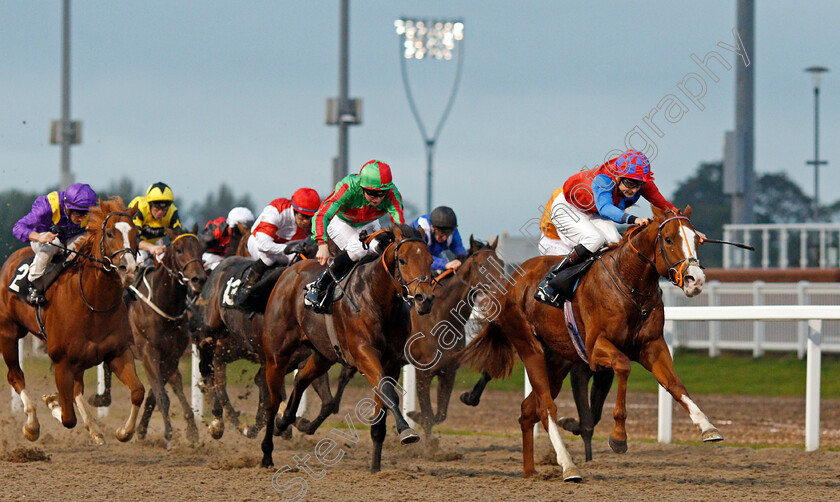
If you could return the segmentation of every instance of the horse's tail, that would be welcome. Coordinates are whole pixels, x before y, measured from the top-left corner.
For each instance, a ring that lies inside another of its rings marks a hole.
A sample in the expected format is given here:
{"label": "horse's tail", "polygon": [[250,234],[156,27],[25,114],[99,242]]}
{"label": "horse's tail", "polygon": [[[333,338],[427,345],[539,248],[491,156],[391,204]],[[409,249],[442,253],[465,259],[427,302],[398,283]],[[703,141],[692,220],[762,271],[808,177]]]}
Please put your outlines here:
{"label": "horse's tail", "polygon": [[511,373],[515,360],[515,349],[511,341],[507,338],[498,325],[491,322],[486,324],[476,336],[460,353],[458,357],[461,364],[468,365],[477,371],[485,371],[495,379],[507,378]]}

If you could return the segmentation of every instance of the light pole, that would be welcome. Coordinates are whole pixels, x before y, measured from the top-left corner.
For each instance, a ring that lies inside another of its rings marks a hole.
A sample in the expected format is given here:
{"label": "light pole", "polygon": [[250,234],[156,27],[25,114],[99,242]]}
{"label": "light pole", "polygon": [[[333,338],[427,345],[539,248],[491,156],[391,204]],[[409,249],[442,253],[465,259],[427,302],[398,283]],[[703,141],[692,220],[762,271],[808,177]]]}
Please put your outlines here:
{"label": "light pole", "polygon": [[70,120],[70,0],[62,0],[62,94],[61,98],[62,114],[61,120],[51,122],[50,137],[50,143],[61,145],[61,155],[59,188],[63,190],[73,183],[74,178],[70,168],[70,145],[81,143],[81,132],[82,122]]}
{"label": "light pole", "polygon": [[333,163],[333,176],[332,187],[348,174],[348,129],[350,125],[358,125],[362,123],[362,100],[348,98],[349,76],[349,0],[340,0],[339,53],[339,94],[337,98],[328,98],[326,102],[326,125],[338,125],[338,154]]}
{"label": "light pole", "polygon": [[818,193],[819,181],[818,171],[820,165],[825,165],[829,162],[819,160],[819,87],[822,74],[829,71],[827,67],[813,66],[803,70],[808,73],[811,72],[814,90],[814,161],[806,161],[806,165],[814,165],[814,221],[817,221],[819,217],[819,191]]}
{"label": "light pole", "polygon": [[[427,165],[427,213],[432,212],[432,161],[436,142],[452,106],[459,85],[463,60],[463,47],[464,23],[460,20],[433,20],[402,18],[395,21],[396,32],[400,37],[400,58],[403,82],[411,111],[417,123],[424,141]],[[448,60],[457,59],[456,73],[446,106],[432,136],[428,135],[413,98],[409,82],[406,61],[412,59],[425,59]]]}

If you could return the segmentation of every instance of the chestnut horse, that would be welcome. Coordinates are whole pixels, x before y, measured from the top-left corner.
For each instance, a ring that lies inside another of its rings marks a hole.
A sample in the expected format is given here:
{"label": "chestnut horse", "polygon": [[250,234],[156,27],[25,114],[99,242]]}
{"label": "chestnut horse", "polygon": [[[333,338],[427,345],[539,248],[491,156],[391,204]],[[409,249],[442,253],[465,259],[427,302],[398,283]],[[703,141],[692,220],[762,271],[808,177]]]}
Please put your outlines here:
{"label": "chestnut horse", "polygon": [[198,433],[193,410],[186,398],[178,365],[190,341],[186,318],[188,295],[197,296],[207,278],[201,259],[203,247],[195,233],[180,233],[167,229],[165,234],[171,241],[164,256],[154,269],[147,269],[135,292],[137,300],[130,303],[129,318],[134,340],[134,355],[142,360],[150,386],[137,432],[139,440],[145,437],[151,414],[157,405],[160,409],[164,423],[164,435],[168,449],[171,445],[172,429],[169,412],[169,399],[164,386],[168,382],[179,400],[187,423],[187,437],[190,442],[198,441]]}
{"label": "chestnut horse", "polygon": [[[226,286],[230,278],[239,278],[243,270],[252,264],[252,260],[239,257],[232,257],[222,261],[210,275],[194,308],[197,322],[193,329],[201,353],[203,378],[212,379],[212,385],[205,385],[213,399],[212,411],[214,418],[209,427],[213,439],[220,439],[224,432],[224,413],[235,428],[247,437],[252,438],[265,426],[265,404],[268,400],[268,390],[265,379],[265,361],[261,338],[264,317],[262,313],[252,313],[230,308],[224,308],[222,304],[224,295],[231,295]],[[239,413],[233,408],[226,389],[226,365],[240,359],[245,359],[260,366],[253,380],[260,392],[255,426],[248,426],[239,423]],[[303,433],[312,434],[326,417],[336,412],[344,389],[352,378],[354,371],[346,368],[341,375],[336,396],[332,397],[327,374],[319,378],[312,385],[323,402],[318,418],[311,422],[301,418],[296,425]],[[300,346],[288,366],[289,370],[295,370],[312,353],[308,346]],[[267,271],[262,281],[276,281],[282,268]]]}
{"label": "chestnut horse", "polygon": [[[266,377],[269,388],[270,399],[267,409],[267,426],[262,445],[264,467],[272,466],[273,434],[275,426],[281,433],[295,421],[295,416],[303,392],[313,380],[326,372],[334,363],[343,362],[361,371],[375,391],[376,399],[365,399],[356,406],[357,418],[367,417],[367,413],[358,411],[366,403],[375,406],[378,414],[369,421],[373,443],[371,471],[380,471],[382,446],[386,433],[384,404],[394,416],[401,443],[406,445],[420,439],[401,414],[396,387],[403,361],[402,356],[410,325],[408,310],[412,304],[419,313],[428,313],[432,308],[431,257],[422,235],[407,225],[393,225],[393,240],[378,257],[369,262],[357,265],[350,273],[341,290],[345,295],[332,306],[332,317],[312,312],[304,307],[303,296],[305,286],[314,280],[323,269],[315,260],[306,260],[291,266],[280,278],[275,286],[266,309],[263,342],[266,360]],[[297,348],[304,343],[311,344],[314,350],[298,373],[281,420],[275,424],[281,398],[280,392],[290,359]],[[334,329],[338,351],[328,335],[328,329]]]}
{"label": "chestnut horse", "polygon": [[591,370],[612,369],[617,377],[617,393],[614,414],[615,425],[609,440],[611,448],[618,453],[626,452],[626,392],[631,360],[646,368],[688,413],[692,421],[700,430],[703,441],[721,441],[723,437],[692,400],[674,370],[671,356],[663,337],[664,309],[658,282],[660,276],[668,278],[690,298],[700,293],[705,279],[695,253],[699,238],[690,222],[691,209],[689,205],[684,212],[662,211],[653,206],[654,219],[644,227],[633,227],[624,237],[601,256],[579,283],[572,302],[573,310],[585,348],[581,357],[575,349],[562,310],[538,302],[533,297],[536,286],[548,271],[562,257],[546,256],[530,259],[521,265],[527,276],[502,298],[502,313],[484,328],[465,350],[465,361],[497,378],[509,375],[516,351],[524,364],[534,391],[523,401],[520,423],[523,434],[524,477],[535,475],[532,427],[539,421],[548,432],[566,481],[579,481],[581,477],[562,441],[557,425],[556,407],[553,401],[559,391],[562,380],[547,359],[556,355],[570,362],[579,362],[586,356]]}
{"label": "chestnut horse", "polygon": [[127,422],[115,432],[117,439],[124,442],[133,436],[145,389],[137,377],[131,351],[127,311],[122,299],[123,287],[133,282],[136,267],[137,231],[132,221],[136,209],[127,210],[121,199],[115,198],[90,209],[87,227],[88,235],[74,262],[66,268],[46,291],[47,303],[38,310],[7,289],[23,260],[34,256],[30,247],[19,249],[8,258],[0,271],[0,348],[7,366],[9,383],[21,397],[27,419],[23,431],[26,438],[33,441],[39,437],[40,428],[34,403],[25,391],[25,379],[19,363],[18,340],[28,332],[35,333],[46,342],[47,353],[53,362],[58,397],[48,396],[44,399],[53,414],[66,428],[73,428],[77,422],[74,407],[74,401],[94,444],[104,444],[103,434],[83,399],[85,370],[104,362],[108,363],[119,378],[131,391],[132,408]]}
{"label": "chestnut horse", "polygon": [[[416,367],[416,388],[419,410],[411,412],[407,415],[421,426],[427,439],[431,436],[432,426],[443,422],[446,418],[449,403],[459,365],[458,352],[465,347],[464,329],[470,317],[474,305],[481,302],[481,297],[488,289],[492,292],[507,282],[502,262],[495,253],[498,238],[491,244],[476,240],[470,235],[468,252],[457,272],[449,269],[436,278],[435,297],[431,313],[422,315],[415,311],[411,312],[411,337],[407,342],[405,351],[407,361]],[[438,378],[437,412],[433,411],[430,393],[433,377]]]}

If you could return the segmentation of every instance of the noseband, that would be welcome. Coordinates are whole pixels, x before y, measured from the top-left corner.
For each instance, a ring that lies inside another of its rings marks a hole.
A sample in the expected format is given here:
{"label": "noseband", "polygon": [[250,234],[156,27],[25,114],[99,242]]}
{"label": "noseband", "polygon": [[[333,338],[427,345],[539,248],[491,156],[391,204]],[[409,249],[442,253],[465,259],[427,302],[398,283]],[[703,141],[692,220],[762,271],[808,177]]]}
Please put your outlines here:
{"label": "noseband", "polygon": [[[693,256],[689,256],[673,263],[669,259],[664,244],[664,240],[661,233],[665,225],[669,222],[674,220],[678,220],[683,237],[688,243],[688,238],[685,232],[684,226],[680,220],[691,221],[686,216],[676,216],[665,219],[660,225],[657,230],[657,235],[654,247],[658,244],[662,258],[668,268],[668,278],[671,283],[682,289],[684,282],[684,272],[688,266],[700,266],[699,258]],[[656,252],[652,261],[634,247],[630,238],[628,238],[628,243],[633,251],[634,251],[656,269]]]}
{"label": "noseband", "polygon": [[421,242],[425,247],[426,243],[423,239],[416,237],[410,237],[402,240],[395,244],[390,244],[395,247],[394,251],[395,267],[395,274],[392,276],[385,260],[386,252],[382,252],[382,262],[383,266],[393,281],[399,297],[406,303],[410,304],[414,299],[416,295],[412,294],[408,287],[417,281],[418,285],[414,287],[415,294],[420,283],[432,283],[431,277],[425,275],[416,277],[407,282],[403,281],[401,270],[399,263],[398,254],[401,247],[404,243],[411,242]]}

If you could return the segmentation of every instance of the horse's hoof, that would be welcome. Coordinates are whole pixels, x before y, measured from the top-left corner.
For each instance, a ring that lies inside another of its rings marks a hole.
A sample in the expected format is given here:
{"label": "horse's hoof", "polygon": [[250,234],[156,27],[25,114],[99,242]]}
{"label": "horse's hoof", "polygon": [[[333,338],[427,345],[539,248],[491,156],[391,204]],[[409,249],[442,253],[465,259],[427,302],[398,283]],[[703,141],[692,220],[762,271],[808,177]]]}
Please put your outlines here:
{"label": "horse's hoof", "polygon": [[186,436],[189,443],[194,444],[198,443],[199,439],[199,436],[197,428],[189,427],[186,433]]}
{"label": "horse's hoof", "polygon": [[115,432],[115,436],[118,441],[123,442],[128,442],[133,436],[135,432],[127,432],[124,427],[119,427]]}
{"label": "horse's hoof", "polygon": [[714,442],[723,441],[723,437],[717,429],[714,427],[702,433],[702,438],[704,442]]}
{"label": "horse's hoof", "polygon": [[523,472],[523,478],[527,478],[526,479],[534,476],[538,473],[537,472],[536,470],[526,470],[524,471]]}
{"label": "horse's hoof", "polygon": [[217,419],[212,421],[210,425],[208,426],[210,434],[212,438],[218,440],[223,436],[224,432],[224,423],[220,420]]}
{"label": "horse's hoof", "polygon": [[251,439],[256,437],[258,432],[256,426],[250,426],[243,424],[237,425],[237,431],[247,438]]}
{"label": "horse's hoof", "polygon": [[90,439],[90,445],[97,446],[101,446],[105,444],[104,436],[100,433],[94,433],[96,434],[91,434]]}
{"label": "horse's hoof", "polygon": [[146,437],[147,432],[146,430],[142,430],[138,428],[136,432],[137,440],[144,440]]}
{"label": "horse's hoof", "polygon": [[35,427],[30,430],[25,423],[23,429],[23,433],[26,439],[33,442],[39,438],[40,434],[40,424],[36,422]]}
{"label": "horse's hoof", "polygon": [[471,399],[471,396],[469,392],[465,392],[461,394],[459,398],[462,403],[468,406],[472,406],[474,407],[476,406],[480,403]]}
{"label": "horse's hoof", "polygon": [[166,439],[165,449],[168,451],[172,450],[173,444],[171,437],[170,439]]}
{"label": "horse's hoof", "polygon": [[290,426],[281,433],[279,435],[282,439],[287,440],[291,440],[293,436],[292,428]]}
{"label": "horse's hoof", "polygon": [[265,457],[264,457],[261,462],[261,467],[266,468],[271,468],[274,466],[273,461],[270,457],[266,459]]}
{"label": "horse's hoof", "polygon": [[564,470],[563,474],[564,478],[564,482],[573,482],[577,483],[582,481],[582,476],[578,468],[574,466]]}
{"label": "horse's hoof", "polygon": [[107,407],[111,405],[111,400],[109,396],[106,396],[97,394],[91,396],[88,401],[91,406],[96,407]]}
{"label": "horse's hoof", "polygon": [[60,406],[57,392],[49,395],[43,395],[41,399],[44,404],[51,410],[54,406]]}
{"label": "horse's hoof", "polygon": [[419,441],[420,437],[413,429],[409,427],[401,432],[399,436],[401,444],[405,445],[414,443]]}
{"label": "horse's hoof", "polygon": [[298,418],[295,423],[295,427],[301,432],[307,435],[313,435],[316,429],[308,419],[302,418]]}
{"label": "horse's hoof", "polygon": [[620,454],[624,454],[628,449],[627,442],[614,439],[611,435],[608,441],[609,441],[609,445],[612,450],[616,453]]}
{"label": "horse's hoof", "polygon": [[580,435],[581,430],[578,420],[571,417],[560,417],[557,421],[557,425],[561,428],[576,435]]}

